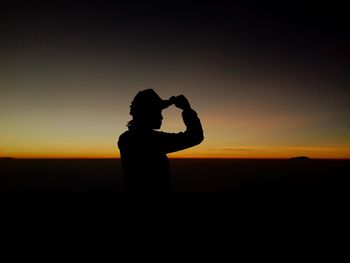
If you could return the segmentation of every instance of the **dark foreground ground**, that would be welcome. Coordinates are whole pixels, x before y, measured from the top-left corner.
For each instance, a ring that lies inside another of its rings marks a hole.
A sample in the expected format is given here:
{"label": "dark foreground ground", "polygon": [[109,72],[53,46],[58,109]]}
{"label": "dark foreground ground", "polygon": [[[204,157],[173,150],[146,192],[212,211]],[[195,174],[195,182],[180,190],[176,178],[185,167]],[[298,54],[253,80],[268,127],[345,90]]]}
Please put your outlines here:
{"label": "dark foreground ground", "polygon": [[[172,179],[172,194],[170,199],[138,200],[129,203],[121,196],[122,178],[122,168],[119,160],[115,159],[46,160],[42,159],[1,159],[0,164],[0,211],[1,219],[7,219],[9,225],[14,223],[15,229],[26,223],[25,228],[35,230],[29,222],[33,222],[38,227],[43,224],[49,224],[49,229],[63,229],[62,224],[71,229],[80,228],[82,232],[91,233],[91,228],[100,229],[107,225],[103,233],[109,233],[114,226],[117,232],[124,228],[129,232],[137,229],[157,229],[162,233],[171,230],[174,235],[180,229],[197,229],[198,233],[207,234],[207,229],[225,234],[229,227],[243,232],[243,236],[247,236],[247,232],[264,231],[267,237],[273,228],[276,234],[288,229],[288,234],[281,234],[287,239],[294,233],[300,233],[300,229],[313,229],[316,235],[312,235],[314,240],[325,234],[325,228],[332,233],[343,233],[343,227],[348,224],[348,173],[350,161],[346,160],[265,160],[233,159],[229,160],[217,159],[171,159]],[[122,219],[122,223],[115,222]]]}
{"label": "dark foreground ground", "polygon": [[[237,258],[238,251],[245,247],[244,257],[258,255],[260,260],[263,251],[276,257],[281,250],[284,258],[288,258],[292,255],[303,255],[309,253],[313,257],[323,255],[323,251],[331,251],[332,260],[346,244],[343,240],[347,240],[348,218],[348,188],[347,179],[350,161],[340,160],[199,160],[171,159],[172,173],[172,197],[168,200],[161,200],[126,202],[120,195],[122,183],[122,170],[119,160],[106,159],[92,160],[35,160],[1,159],[0,164],[0,221],[2,225],[2,232],[8,231],[7,238],[2,238],[6,242],[12,241],[18,247],[18,243],[24,240],[25,248],[39,238],[47,247],[52,247],[52,241],[63,240],[55,247],[59,250],[50,257],[61,254],[63,244],[70,244],[75,252],[78,244],[93,244],[92,252],[98,244],[102,244],[104,250],[111,245],[113,252],[122,253],[123,249],[113,243],[119,241],[134,252],[128,255],[138,254],[138,249],[150,246],[150,251],[167,251],[172,256],[184,251],[191,251],[197,255],[205,255],[218,245],[220,253],[215,253],[215,258],[226,250],[233,259]],[[91,253],[84,247],[82,254]],[[18,248],[16,254],[22,252]],[[193,250],[199,246],[200,250]]]}
{"label": "dark foreground ground", "polygon": [[[350,160],[302,160],[240,159],[171,159],[172,179],[172,200],[204,200],[209,202],[218,199],[222,201],[233,201],[237,204],[247,202],[284,202],[312,201],[316,203],[332,201],[341,202],[347,191],[347,173],[350,164]],[[35,198],[39,200],[56,199],[83,199],[94,200],[105,199],[119,201],[123,175],[120,160],[116,159],[0,159],[0,195],[3,201],[17,199]]]}

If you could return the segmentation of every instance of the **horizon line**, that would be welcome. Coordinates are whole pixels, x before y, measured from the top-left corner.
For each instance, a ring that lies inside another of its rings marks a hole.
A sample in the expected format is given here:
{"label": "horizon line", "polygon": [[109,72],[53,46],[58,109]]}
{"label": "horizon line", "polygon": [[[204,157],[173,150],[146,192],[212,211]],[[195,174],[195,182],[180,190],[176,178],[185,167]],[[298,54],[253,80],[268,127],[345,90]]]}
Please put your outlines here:
{"label": "horizon line", "polygon": [[[323,157],[318,157],[314,158],[306,156],[294,156],[292,157],[167,157],[170,159],[223,159],[252,160],[289,160],[298,157],[306,157],[310,159],[311,160],[350,160],[350,158],[345,158]],[[2,159],[15,159],[19,160],[34,159],[56,160],[92,160],[101,159],[107,160],[105,159],[112,160],[119,160],[122,158],[118,157],[0,157],[0,161]]]}

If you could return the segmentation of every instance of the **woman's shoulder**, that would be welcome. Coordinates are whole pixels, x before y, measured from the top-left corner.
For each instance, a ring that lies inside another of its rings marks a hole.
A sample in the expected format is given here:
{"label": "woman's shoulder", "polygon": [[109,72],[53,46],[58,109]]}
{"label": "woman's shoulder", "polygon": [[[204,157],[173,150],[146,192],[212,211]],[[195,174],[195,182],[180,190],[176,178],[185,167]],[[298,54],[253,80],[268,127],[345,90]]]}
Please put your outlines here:
{"label": "woman's shoulder", "polygon": [[131,135],[129,130],[127,131],[126,131],[119,136],[118,143],[119,148],[130,140]]}

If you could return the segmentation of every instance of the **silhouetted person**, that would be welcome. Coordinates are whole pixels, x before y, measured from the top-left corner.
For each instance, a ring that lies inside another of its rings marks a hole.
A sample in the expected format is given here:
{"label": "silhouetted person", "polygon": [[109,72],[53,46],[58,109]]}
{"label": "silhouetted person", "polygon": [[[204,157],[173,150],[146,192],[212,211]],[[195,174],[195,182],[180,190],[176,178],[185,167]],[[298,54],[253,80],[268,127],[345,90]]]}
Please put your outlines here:
{"label": "silhouetted person", "polygon": [[[162,100],[152,88],[138,92],[130,106],[130,114],[133,118],[128,124],[128,130],[119,137],[118,146],[120,150],[122,164],[124,171],[124,178],[123,193],[129,197],[166,197],[170,192],[170,178],[169,161],[166,154],[188,148],[197,145],[203,141],[203,130],[199,119],[195,111],[191,107],[185,96],[181,95],[176,97],[172,97],[168,100]],[[163,117],[161,111],[173,104],[183,110],[182,115],[183,120],[186,126],[186,131],[177,133],[170,133],[155,131],[161,127]]]}

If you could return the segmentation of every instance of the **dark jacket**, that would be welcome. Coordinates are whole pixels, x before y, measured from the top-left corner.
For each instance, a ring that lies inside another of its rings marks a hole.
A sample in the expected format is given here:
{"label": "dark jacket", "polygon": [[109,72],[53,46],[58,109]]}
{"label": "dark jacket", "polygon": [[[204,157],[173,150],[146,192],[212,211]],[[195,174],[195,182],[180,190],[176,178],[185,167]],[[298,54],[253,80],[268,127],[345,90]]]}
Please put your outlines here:
{"label": "dark jacket", "polygon": [[186,126],[186,131],[178,133],[168,133],[151,130],[145,131],[131,127],[119,137],[118,146],[120,150],[121,159],[124,171],[124,185],[123,189],[124,193],[153,195],[166,194],[170,192],[170,180],[169,161],[166,154],[182,150],[197,145],[203,141],[203,130],[199,118],[194,110],[189,109],[182,112],[183,120]]}

